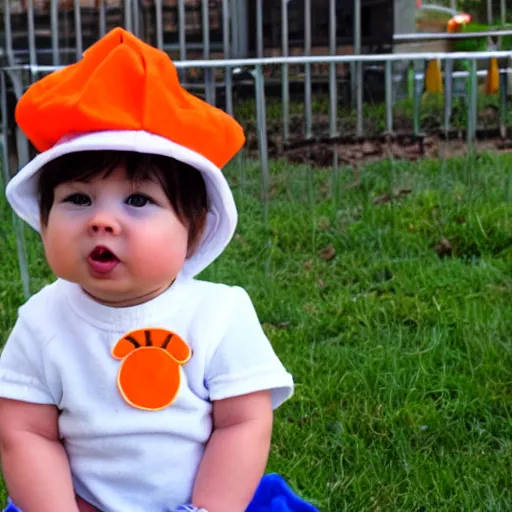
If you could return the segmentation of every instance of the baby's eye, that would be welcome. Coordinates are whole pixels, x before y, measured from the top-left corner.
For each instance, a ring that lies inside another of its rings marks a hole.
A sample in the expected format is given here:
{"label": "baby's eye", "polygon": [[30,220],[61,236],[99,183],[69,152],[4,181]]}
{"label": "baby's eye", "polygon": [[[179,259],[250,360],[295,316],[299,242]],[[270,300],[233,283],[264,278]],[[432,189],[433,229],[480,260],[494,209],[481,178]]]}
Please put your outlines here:
{"label": "baby's eye", "polygon": [[151,199],[144,195],[140,194],[132,194],[127,198],[125,202],[130,206],[136,207],[139,208],[147,205],[147,204],[152,202]]}
{"label": "baby's eye", "polygon": [[91,204],[91,200],[90,199],[87,195],[80,193],[73,193],[65,198],[63,202],[68,202],[78,206],[87,206]]}

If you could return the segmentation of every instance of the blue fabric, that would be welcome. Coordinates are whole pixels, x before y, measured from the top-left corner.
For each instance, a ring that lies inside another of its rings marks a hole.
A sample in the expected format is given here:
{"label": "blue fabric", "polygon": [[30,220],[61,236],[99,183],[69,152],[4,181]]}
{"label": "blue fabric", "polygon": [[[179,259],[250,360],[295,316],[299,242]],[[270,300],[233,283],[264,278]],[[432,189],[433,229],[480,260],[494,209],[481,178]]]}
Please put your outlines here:
{"label": "blue fabric", "polygon": [[3,512],[21,512],[12,502],[10,498],[9,497],[7,507],[5,508]]}
{"label": "blue fabric", "polygon": [[[292,490],[283,478],[283,477],[277,474],[267,474],[262,479],[257,489],[252,501],[245,512],[318,512],[317,508],[298,497]],[[8,505],[3,512],[22,512],[9,500]]]}
{"label": "blue fabric", "polygon": [[285,481],[283,477],[277,474],[267,474],[262,479],[252,501],[245,512],[318,512],[318,509],[297,496]]}

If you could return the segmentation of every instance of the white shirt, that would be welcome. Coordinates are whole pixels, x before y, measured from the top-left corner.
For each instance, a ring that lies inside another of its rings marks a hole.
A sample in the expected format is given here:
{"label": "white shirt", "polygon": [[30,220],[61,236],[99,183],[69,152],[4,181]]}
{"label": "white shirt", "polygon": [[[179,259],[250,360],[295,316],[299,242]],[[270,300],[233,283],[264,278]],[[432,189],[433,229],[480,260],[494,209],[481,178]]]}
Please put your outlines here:
{"label": "white shirt", "polygon": [[[165,293],[148,302],[134,307],[114,308],[102,305],[85,294],[78,285],[59,280],[43,289],[20,308],[18,320],[0,357],[0,396],[34,403],[55,404],[59,410],[59,429],[68,455],[76,493],[104,512],[166,512],[190,501],[196,473],[212,429],[211,409],[213,401],[271,388],[274,409],[293,393],[293,382],[274,352],[260,325],[250,299],[243,289],[180,277]],[[117,341],[130,331],[143,328],[162,328],[178,334],[192,350],[192,358],[180,368],[181,384],[174,403],[159,411],[141,410],[126,403],[117,386],[117,376],[121,362],[112,356],[111,351]]]}

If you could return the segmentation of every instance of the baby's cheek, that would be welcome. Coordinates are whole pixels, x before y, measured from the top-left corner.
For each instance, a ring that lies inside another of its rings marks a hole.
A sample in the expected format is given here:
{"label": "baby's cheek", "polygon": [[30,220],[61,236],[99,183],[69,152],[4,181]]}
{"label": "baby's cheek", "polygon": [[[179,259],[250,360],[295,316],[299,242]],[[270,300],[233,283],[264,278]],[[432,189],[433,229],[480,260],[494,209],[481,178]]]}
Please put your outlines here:
{"label": "baby's cheek", "polygon": [[50,235],[43,244],[47,261],[53,272],[60,277],[68,276],[68,274],[76,270],[76,261],[74,248],[70,247],[69,240],[64,237]]}
{"label": "baby's cheek", "polygon": [[187,242],[186,237],[177,235],[173,237],[147,237],[146,240],[138,245],[137,250],[132,253],[137,258],[133,263],[137,265],[140,272],[149,277],[152,276],[159,277],[161,276],[174,278],[176,273],[181,269],[185,260],[187,252]]}

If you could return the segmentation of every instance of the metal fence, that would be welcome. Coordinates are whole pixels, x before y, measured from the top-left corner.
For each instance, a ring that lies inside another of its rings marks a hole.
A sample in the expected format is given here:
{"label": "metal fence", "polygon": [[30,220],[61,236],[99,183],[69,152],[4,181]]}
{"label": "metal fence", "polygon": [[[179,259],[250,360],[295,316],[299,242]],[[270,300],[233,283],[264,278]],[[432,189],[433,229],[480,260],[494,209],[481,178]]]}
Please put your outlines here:
{"label": "metal fence", "polygon": [[122,26],[147,42],[170,53],[181,60],[200,57],[205,59],[215,56],[243,58],[280,54],[285,55],[287,51],[301,54],[320,47],[322,53],[328,51],[332,36],[330,28],[336,31],[335,45],[356,45],[362,40],[364,45],[383,50],[392,44],[394,0],[316,0],[314,10],[310,0],[271,2],[260,0],[34,0],[4,0],[2,4],[5,56],[8,65],[23,64],[67,64],[80,58],[82,51],[116,25]]}
{"label": "metal fence", "polygon": [[[32,157],[30,145],[13,122],[13,105],[32,82],[47,73],[80,59],[83,51],[114,26],[121,25],[167,53],[174,59],[185,87],[234,115],[233,92],[238,84],[245,83],[254,99],[258,153],[261,171],[261,194],[264,210],[268,209],[269,169],[267,102],[270,85],[277,93],[281,107],[280,138],[285,145],[291,142],[291,90],[299,84],[299,101],[303,104],[303,128],[300,138],[309,141],[322,140],[338,144],[342,135],[339,128],[340,84],[348,82],[355,113],[355,136],[364,137],[364,98],[366,70],[377,70],[383,82],[383,101],[385,108],[385,130],[389,135],[395,130],[393,109],[398,84],[397,63],[401,70],[413,69],[413,136],[421,137],[421,100],[424,64],[438,59],[444,67],[444,130],[449,131],[452,110],[454,85],[462,80],[464,87],[468,143],[475,138],[477,126],[478,77],[488,72],[478,64],[497,57],[501,61],[499,105],[500,125],[504,134],[510,51],[473,53],[391,53],[393,40],[420,39],[426,35],[405,34],[393,36],[392,22],[393,0],[316,0],[314,10],[311,0],[268,2],[261,0],[90,0],[90,5],[80,0],[20,0],[4,0],[0,74],[2,129],[2,166],[5,182]],[[319,129],[314,122],[313,103],[319,75],[328,99],[328,127]],[[15,217],[17,248],[24,294],[31,293],[22,225]],[[469,62],[468,70],[453,72],[454,62]],[[430,38],[442,38],[447,34],[425,34]],[[478,33],[477,37],[488,37],[489,33]],[[333,152],[333,167],[338,164]]]}
{"label": "metal fence", "polygon": [[[283,0],[276,2],[252,0],[3,0],[3,30],[0,34],[0,63],[9,68],[21,65],[30,65],[33,74],[37,66],[56,66],[68,64],[80,59],[84,50],[114,26],[121,25],[162,50],[178,61],[263,57],[283,57],[282,64],[271,68],[266,81],[282,88],[284,140],[288,141],[289,91],[292,86],[303,89],[305,109],[305,138],[312,137],[311,102],[314,83],[322,83],[329,91],[330,101],[341,101],[331,92],[344,86],[348,91],[347,97],[356,111],[356,136],[364,136],[362,117],[366,73],[372,73],[385,83],[405,80],[406,64],[398,68],[381,59],[367,61],[356,59],[287,61],[286,57],[322,55],[332,57],[342,54],[375,55],[391,53],[394,43],[463,37],[486,37],[499,34],[512,34],[512,31],[486,32],[471,34],[393,34],[394,0],[316,0],[313,10],[312,0]],[[233,113],[233,81],[243,82],[247,76],[234,70],[221,75],[218,68],[197,66],[180,66],[180,78],[188,89]],[[18,77],[10,74],[7,104],[11,111],[24,86]],[[425,62],[418,54],[415,79],[420,83]],[[409,57],[393,59],[402,64],[412,61]],[[387,123],[387,130],[391,130],[392,121]],[[393,102],[397,94],[392,94],[389,99]],[[509,63],[503,62],[501,68],[507,68]],[[445,84],[450,87],[453,76]],[[385,86],[387,92],[394,88]]]}
{"label": "metal fence", "polygon": [[[37,66],[57,66],[70,64],[80,59],[84,50],[115,26],[123,26],[147,42],[165,51],[176,61],[282,56],[335,55],[342,53],[379,53],[391,51],[393,42],[393,20],[394,0],[315,0],[314,10],[311,0],[283,0],[276,2],[257,0],[4,0],[0,5],[3,12],[3,29],[0,33],[0,66],[11,68],[22,65],[30,65],[32,75]],[[304,89],[307,115],[310,111],[313,83],[342,84],[349,89],[353,104],[363,108],[357,92],[362,90],[363,68],[355,62],[348,64],[306,63],[294,66],[284,60],[282,66],[274,67],[266,80],[277,88],[282,82],[284,105],[288,109],[288,99],[285,93],[292,87]],[[233,82],[252,87],[245,73],[230,72],[219,75],[220,68],[182,66],[179,77],[186,88],[233,113]],[[8,88],[6,106],[11,115],[8,130],[13,124],[13,106],[25,86],[35,77],[23,78],[9,72],[5,82]],[[312,135],[308,115],[306,136]],[[9,138],[11,153],[14,149],[14,136]]]}
{"label": "metal fence", "polygon": [[[392,92],[392,63],[405,60],[422,62],[437,59],[445,63],[461,60],[468,60],[471,64],[468,77],[469,89],[469,97],[467,103],[467,139],[470,143],[475,136],[476,129],[478,61],[487,61],[491,58],[510,58],[511,52],[453,53],[443,54],[437,53],[407,54],[358,55],[279,57],[249,59],[201,60],[176,62],[177,69],[191,71],[195,69],[218,71],[226,77],[232,74],[234,70],[242,68],[247,69],[254,83],[259,162],[260,162],[261,194],[264,212],[268,212],[269,194],[269,164],[266,113],[267,115],[265,85],[267,71],[277,67],[283,69],[293,65],[308,66],[316,64],[328,65],[331,69],[329,87],[329,124],[328,139],[335,143],[339,135],[337,120],[337,91],[334,67],[342,63],[361,66],[365,63],[382,63],[385,67],[385,81],[386,127],[389,132],[393,131]],[[8,127],[6,81],[11,80],[19,95],[27,84],[27,80],[57,69],[50,66],[25,66],[5,68],[0,72],[2,119],[2,164],[5,182],[9,179],[9,160],[7,150],[7,135]],[[18,257],[24,293],[28,296],[31,292],[23,230],[20,219],[14,218],[14,224],[16,232]],[[304,138],[314,137],[311,110],[311,91],[306,83],[305,92],[305,125]],[[20,166],[25,164],[30,158],[30,151],[28,142],[18,129],[16,135],[16,143]],[[290,117],[287,108],[288,83],[283,79],[282,95],[283,103],[282,136],[286,141]],[[445,74],[445,102],[446,122],[449,123],[449,112],[451,97],[451,82],[454,77],[450,74]],[[421,107],[418,95],[415,95],[414,131],[419,135],[421,128],[419,115]],[[225,79],[226,97],[230,96],[231,81]],[[502,101],[501,107],[503,116],[506,105],[506,95],[501,93]],[[357,123],[363,123],[359,113]],[[506,77],[504,70],[501,77]],[[337,165],[334,157],[333,166]],[[283,78],[288,75],[284,71]]]}
{"label": "metal fence", "polygon": [[[395,0],[315,0],[313,9],[312,0],[282,0],[273,2],[261,0],[4,0],[0,4],[3,20],[0,42],[4,64],[58,65],[70,63],[80,58],[83,50],[115,26],[123,26],[149,43],[170,53],[174,59],[243,58],[282,55],[307,55],[311,53],[331,54],[351,52],[358,53],[384,53],[391,50],[393,41],[395,10],[401,5]],[[486,13],[489,23],[506,23],[506,0],[486,0]],[[428,0],[419,2],[424,10],[444,9],[453,13],[463,4],[454,0]]]}

